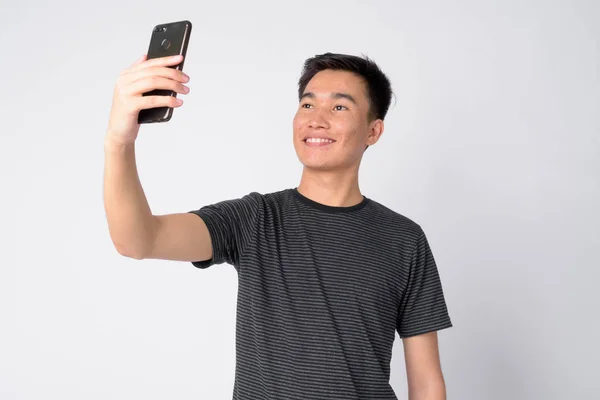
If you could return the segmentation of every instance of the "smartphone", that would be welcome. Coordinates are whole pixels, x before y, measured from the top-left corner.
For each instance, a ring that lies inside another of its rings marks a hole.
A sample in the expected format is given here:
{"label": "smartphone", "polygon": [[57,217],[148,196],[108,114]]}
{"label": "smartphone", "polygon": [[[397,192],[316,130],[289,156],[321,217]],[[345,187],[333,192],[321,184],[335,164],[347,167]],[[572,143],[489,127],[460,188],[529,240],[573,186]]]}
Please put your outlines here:
{"label": "smartphone", "polygon": [[[147,59],[158,58],[177,55],[182,55],[184,59],[180,64],[169,67],[182,70],[187,52],[192,26],[190,21],[184,21],[172,22],[158,25],[153,28],[147,55]],[[146,109],[140,111],[138,117],[138,123],[142,124],[160,122],[166,122],[171,119],[173,112],[173,108],[169,107],[158,107],[154,108]],[[171,90],[165,90],[157,89],[143,94],[143,96],[154,96],[159,95],[176,97],[177,93]]]}

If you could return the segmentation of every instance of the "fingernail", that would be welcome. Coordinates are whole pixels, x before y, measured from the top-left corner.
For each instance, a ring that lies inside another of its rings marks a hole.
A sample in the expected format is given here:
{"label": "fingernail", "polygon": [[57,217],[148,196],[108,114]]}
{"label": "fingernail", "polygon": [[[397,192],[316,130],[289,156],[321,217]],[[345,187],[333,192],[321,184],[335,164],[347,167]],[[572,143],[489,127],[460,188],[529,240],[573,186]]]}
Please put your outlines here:
{"label": "fingernail", "polygon": [[183,100],[178,98],[176,100],[176,104],[179,105],[181,105],[183,102]]}

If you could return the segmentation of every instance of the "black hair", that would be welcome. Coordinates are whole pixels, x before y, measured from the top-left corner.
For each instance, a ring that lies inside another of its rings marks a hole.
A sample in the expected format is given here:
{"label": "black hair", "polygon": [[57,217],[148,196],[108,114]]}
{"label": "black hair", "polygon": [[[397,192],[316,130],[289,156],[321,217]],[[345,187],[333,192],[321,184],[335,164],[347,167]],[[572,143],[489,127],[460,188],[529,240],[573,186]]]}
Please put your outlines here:
{"label": "black hair", "polygon": [[391,84],[388,78],[381,70],[374,61],[366,56],[360,57],[352,55],[338,54],[328,52],[326,53],[309,58],[305,61],[302,73],[298,83],[298,97],[301,99],[305,89],[310,80],[319,72],[325,70],[339,70],[352,72],[362,77],[366,82],[368,96],[370,104],[368,116],[370,121],[377,119],[384,119],[390,106],[392,94]]}

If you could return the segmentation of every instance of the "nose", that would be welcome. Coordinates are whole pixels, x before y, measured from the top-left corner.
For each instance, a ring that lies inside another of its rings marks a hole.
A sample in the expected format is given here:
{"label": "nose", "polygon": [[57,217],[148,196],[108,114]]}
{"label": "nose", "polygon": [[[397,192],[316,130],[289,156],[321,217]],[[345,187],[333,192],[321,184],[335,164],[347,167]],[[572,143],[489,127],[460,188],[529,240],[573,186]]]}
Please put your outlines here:
{"label": "nose", "polygon": [[325,113],[322,109],[316,108],[311,114],[308,122],[308,126],[313,129],[323,128],[326,129],[329,127],[328,119]]}

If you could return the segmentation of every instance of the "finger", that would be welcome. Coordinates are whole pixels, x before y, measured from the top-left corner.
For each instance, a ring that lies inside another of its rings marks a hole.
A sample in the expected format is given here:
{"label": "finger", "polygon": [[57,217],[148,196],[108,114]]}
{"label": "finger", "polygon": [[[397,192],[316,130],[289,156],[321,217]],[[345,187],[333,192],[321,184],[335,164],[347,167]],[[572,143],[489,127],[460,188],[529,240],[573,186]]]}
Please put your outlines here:
{"label": "finger", "polygon": [[147,54],[143,54],[140,58],[133,63],[132,67],[140,64],[147,60]]}
{"label": "finger", "polygon": [[174,56],[170,56],[150,59],[132,67],[132,71],[138,70],[144,68],[159,66],[163,67],[166,66],[173,66],[178,64],[183,61],[183,56],[179,55]]}
{"label": "finger", "polygon": [[126,90],[130,95],[137,96],[155,89],[171,90],[177,93],[185,94],[189,92],[189,88],[181,83],[177,81],[159,76],[150,76],[143,79],[141,79],[130,84]]}
{"label": "finger", "polygon": [[161,107],[169,107],[174,108],[179,107],[183,104],[183,100],[177,98],[173,96],[144,96],[144,97],[135,98],[136,108],[140,110]]}
{"label": "finger", "polygon": [[162,77],[185,83],[189,81],[189,76],[181,71],[173,68],[165,67],[149,67],[130,72],[123,77],[123,83],[130,84],[146,78],[155,76],[158,77]]}

